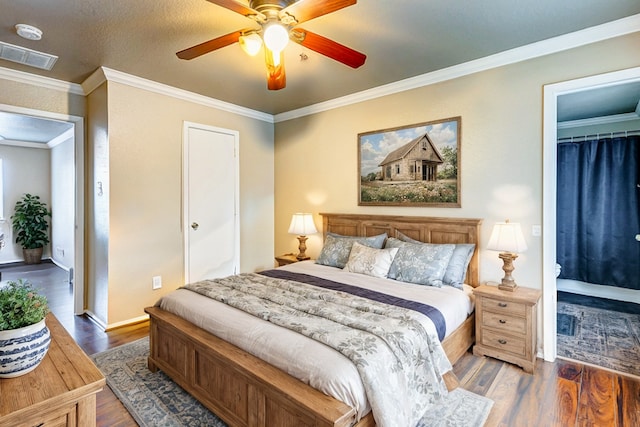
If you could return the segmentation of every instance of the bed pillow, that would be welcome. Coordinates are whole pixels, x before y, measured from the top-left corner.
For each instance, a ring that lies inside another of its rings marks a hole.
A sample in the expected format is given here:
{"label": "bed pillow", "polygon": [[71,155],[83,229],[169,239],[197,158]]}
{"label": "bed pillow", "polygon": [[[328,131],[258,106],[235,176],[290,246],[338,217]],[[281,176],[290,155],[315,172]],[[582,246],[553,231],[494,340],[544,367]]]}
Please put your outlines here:
{"label": "bed pillow", "polygon": [[455,244],[455,248],[444,275],[443,282],[446,285],[452,286],[459,289],[463,289],[463,285],[468,266],[475,249],[475,244]]}
{"label": "bed pillow", "polygon": [[387,237],[386,233],[375,236],[367,237],[343,236],[333,233],[327,233],[324,245],[319,256],[316,260],[316,264],[331,266],[340,268],[344,268],[348,260],[353,244],[357,242],[366,246],[379,249],[382,248]]}
{"label": "bed pillow", "polygon": [[[454,251],[449,261],[443,277],[443,284],[454,287],[459,289],[463,289],[463,285],[468,266],[475,249],[475,244],[469,243],[455,245]],[[411,238],[399,232],[398,233],[398,238],[403,241],[420,244],[425,244],[424,243]]]}
{"label": "bed pillow", "polygon": [[377,277],[386,278],[393,260],[399,249],[397,248],[389,248],[379,249],[373,248],[354,242],[347,262],[343,270],[347,271]]}
{"label": "bed pillow", "polygon": [[386,232],[378,235],[366,237],[350,236],[341,235],[336,233],[331,232],[327,232],[327,236],[332,236],[337,238],[352,239],[359,241],[359,239],[364,239],[365,243],[363,243],[367,246],[375,248],[383,248],[386,240],[388,236]]}
{"label": "bed pillow", "polygon": [[398,248],[399,250],[394,259],[388,274],[389,278],[404,282],[440,287],[443,285],[443,279],[447,266],[455,248],[455,244],[435,244],[406,242],[393,238],[388,238],[384,248]]}

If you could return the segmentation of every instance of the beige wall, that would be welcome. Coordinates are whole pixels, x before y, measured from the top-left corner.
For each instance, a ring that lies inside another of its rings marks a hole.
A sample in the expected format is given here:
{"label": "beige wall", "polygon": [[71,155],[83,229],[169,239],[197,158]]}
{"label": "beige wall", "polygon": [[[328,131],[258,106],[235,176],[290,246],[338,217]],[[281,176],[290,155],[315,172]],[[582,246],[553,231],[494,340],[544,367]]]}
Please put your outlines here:
{"label": "beige wall", "polygon": [[[183,122],[187,121],[239,131],[240,155],[240,230],[241,272],[253,271],[273,266],[273,191],[274,187],[273,124],[245,117],[160,94],[109,81],[108,85],[108,141],[109,185],[105,189],[109,204],[108,259],[108,324],[118,323],[144,315],[143,308],[155,303],[159,297],[183,285],[183,241],[181,225],[182,204],[182,142]],[[154,292],[151,287],[152,276],[162,276],[163,288]]]}
{"label": "beige wall", "polygon": [[[276,253],[297,252],[297,239],[286,233],[292,212],[307,211],[316,214],[316,226],[320,229],[322,223],[318,212],[336,212],[468,217],[483,219],[480,275],[482,281],[497,281],[503,276],[502,263],[495,252],[485,250],[493,224],[508,218],[521,223],[529,249],[516,260],[514,276],[520,285],[542,288],[542,243],[540,237],[531,237],[531,226],[542,223],[542,141],[543,85],[628,68],[640,65],[640,32],[630,35],[400,93],[276,124],[275,171],[275,247]],[[358,207],[357,138],[358,133],[407,125],[455,116],[462,116],[461,177],[462,181],[461,208]],[[321,248],[321,234],[309,236],[307,254],[316,258]]]}
{"label": "beige wall", "polygon": [[106,324],[108,317],[109,279],[108,271],[109,263],[109,201],[107,195],[109,191],[109,157],[107,83],[104,83],[87,96],[87,144],[86,157],[87,161],[86,210],[86,244],[85,261],[87,278],[86,283],[85,306],[94,318]]}
{"label": "beige wall", "polygon": [[12,81],[8,80],[0,79],[0,104],[4,104],[62,114],[78,116],[85,116],[85,97],[81,95],[70,94],[66,92]]}

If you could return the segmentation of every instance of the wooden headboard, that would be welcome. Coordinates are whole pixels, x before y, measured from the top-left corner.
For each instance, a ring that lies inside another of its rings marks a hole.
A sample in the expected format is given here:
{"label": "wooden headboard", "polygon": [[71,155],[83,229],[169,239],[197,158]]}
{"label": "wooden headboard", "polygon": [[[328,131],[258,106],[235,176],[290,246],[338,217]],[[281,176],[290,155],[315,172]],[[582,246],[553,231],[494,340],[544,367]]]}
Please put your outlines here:
{"label": "wooden headboard", "polygon": [[476,243],[476,248],[469,264],[466,276],[465,283],[475,287],[479,286],[479,262],[478,249],[480,241],[480,232],[482,219],[431,217],[376,215],[375,215],[345,214],[319,213],[323,218],[323,240],[326,236],[327,231],[348,236],[371,236],[386,233],[390,237],[398,237],[399,232],[413,239],[427,243]]}

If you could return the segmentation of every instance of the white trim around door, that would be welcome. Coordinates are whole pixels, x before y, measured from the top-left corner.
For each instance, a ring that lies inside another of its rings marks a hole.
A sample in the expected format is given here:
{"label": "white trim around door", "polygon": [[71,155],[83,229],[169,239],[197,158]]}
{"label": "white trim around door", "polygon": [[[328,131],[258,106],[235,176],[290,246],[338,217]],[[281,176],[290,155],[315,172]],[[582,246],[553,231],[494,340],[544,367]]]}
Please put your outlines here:
{"label": "white trim around door", "polygon": [[543,294],[542,298],[543,318],[542,327],[544,355],[544,360],[553,362],[557,355],[557,342],[556,338],[557,330],[556,320],[557,306],[557,293],[555,269],[556,259],[556,200],[557,154],[556,150],[557,138],[557,101],[559,96],[592,89],[640,81],[640,67],[551,84],[544,86],[543,113],[543,260]]}

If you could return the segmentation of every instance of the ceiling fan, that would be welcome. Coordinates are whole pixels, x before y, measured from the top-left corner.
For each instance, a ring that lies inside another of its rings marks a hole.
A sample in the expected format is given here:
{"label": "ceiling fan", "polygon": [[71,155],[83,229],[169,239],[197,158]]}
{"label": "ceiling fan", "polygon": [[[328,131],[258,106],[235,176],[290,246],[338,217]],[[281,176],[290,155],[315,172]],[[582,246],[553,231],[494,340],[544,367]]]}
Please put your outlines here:
{"label": "ceiling fan", "polygon": [[249,28],[236,31],[177,52],[176,55],[181,59],[189,60],[237,42],[250,55],[256,55],[264,44],[267,72],[267,86],[269,90],[279,90],[286,86],[283,51],[290,39],[301,45],[353,68],[357,68],[364,64],[367,56],[329,39],[298,27],[301,23],[355,4],[358,0],[248,0],[249,6],[235,0],[207,0],[253,20],[260,25],[260,28]]}

